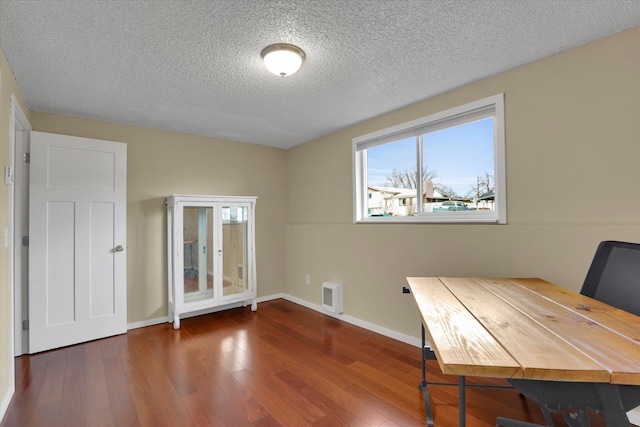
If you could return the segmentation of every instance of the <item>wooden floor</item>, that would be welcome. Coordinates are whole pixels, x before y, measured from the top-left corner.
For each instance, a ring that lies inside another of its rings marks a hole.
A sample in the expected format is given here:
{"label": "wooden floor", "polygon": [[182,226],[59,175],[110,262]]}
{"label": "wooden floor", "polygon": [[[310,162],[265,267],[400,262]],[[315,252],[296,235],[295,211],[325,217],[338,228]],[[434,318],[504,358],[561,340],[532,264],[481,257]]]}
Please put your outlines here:
{"label": "wooden floor", "polygon": [[[284,300],[276,300],[260,304],[255,314],[247,307],[184,320],[179,331],[166,324],[137,329],[123,335],[16,359],[16,393],[2,426],[242,426],[386,426],[424,426],[425,418],[422,395],[417,386],[421,375],[419,349],[334,319]],[[467,427],[494,427],[497,415],[543,424],[543,418],[536,403],[519,397],[514,390],[469,388],[467,392]],[[457,391],[455,387],[434,387],[430,388],[435,410],[436,427],[457,427]],[[441,376],[434,361],[428,368],[429,379],[434,381],[455,380]],[[604,426],[602,419],[594,419],[593,426]],[[565,425],[560,419],[556,426]]]}

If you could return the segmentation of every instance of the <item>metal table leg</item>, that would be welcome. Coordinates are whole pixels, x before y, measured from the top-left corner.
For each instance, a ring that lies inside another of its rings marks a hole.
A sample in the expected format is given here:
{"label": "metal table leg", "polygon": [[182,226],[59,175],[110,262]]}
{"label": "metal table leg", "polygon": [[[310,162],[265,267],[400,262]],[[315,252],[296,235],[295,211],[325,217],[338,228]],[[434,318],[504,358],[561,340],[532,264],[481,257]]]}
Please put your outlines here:
{"label": "metal table leg", "polygon": [[504,388],[513,389],[513,386],[509,385],[470,384],[466,385],[466,376],[459,376],[458,383],[448,382],[428,382],[426,376],[426,360],[437,360],[435,355],[431,348],[426,345],[426,335],[424,325],[422,325],[422,378],[418,388],[422,391],[423,395],[426,417],[426,425],[429,427],[434,427],[433,414],[428,389],[428,385],[441,386],[458,386],[459,390],[459,426],[464,427],[466,424],[466,387],[492,388]]}
{"label": "metal table leg", "polygon": [[422,378],[419,387],[423,394],[424,403],[426,416],[426,423],[428,427],[433,427],[434,425],[430,400],[429,394],[427,386],[426,375],[426,367],[427,353],[425,331],[424,325],[422,325],[422,330],[421,334],[422,340],[422,345],[421,349],[422,355]]}
{"label": "metal table leg", "polygon": [[459,427],[465,427],[466,423],[466,389],[465,382],[466,376],[460,376],[459,379]]}

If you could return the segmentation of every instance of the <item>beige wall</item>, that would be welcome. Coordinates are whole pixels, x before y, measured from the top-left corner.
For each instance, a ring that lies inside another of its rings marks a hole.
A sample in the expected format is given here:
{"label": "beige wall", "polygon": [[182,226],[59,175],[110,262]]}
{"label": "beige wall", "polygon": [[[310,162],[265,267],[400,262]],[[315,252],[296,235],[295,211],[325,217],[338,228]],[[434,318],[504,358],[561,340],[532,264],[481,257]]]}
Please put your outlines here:
{"label": "beige wall", "polygon": [[256,245],[258,297],[282,292],[284,278],[283,243],[287,201],[286,194],[285,150],[162,131],[35,112],[31,115],[33,130],[123,142],[127,143],[128,156],[127,213],[127,239],[128,323],[141,322],[167,316],[166,265],[166,218],[164,198],[167,194],[193,194],[258,196],[256,208]]}
{"label": "beige wall", "polygon": [[[4,244],[0,244],[0,403],[4,402],[10,393],[11,383],[11,373],[13,369],[13,357],[10,350],[11,337],[13,333],[10,314],[11,310],[10,255],[9,248],[5,248]],[[29,113],[18,85],[1,49],[0,52],[0,170],[10,163],[9,153],[10,149],[10,131],[11,109],[10,97],[12,93],[20,103],[23,110],[28,117]],[[0,235],[4,241],[4,232],[10,228],[10,187],[1,182],[0,187]]]}
{"label": "beige wall", "polygon": [[[415,337],[419,335],[419,320],[410,296],[401,294],[405,276],[420,275],[538,276],[575,290],[579,289],[598,242],[607,238],[640,242],[640,48],[640,27],[581,47],[472,84],[294,148],[287,152],[288,168],[289,221],[285,234],[285,293],[320,305],[321,282],[327,280],[344,283],[345,314]],[[505,93],[508,225],[378,224],[352,224],[352,185],[351,138],[501,92]],[[312,276],[312,286],[305,286],[305,273]]]}

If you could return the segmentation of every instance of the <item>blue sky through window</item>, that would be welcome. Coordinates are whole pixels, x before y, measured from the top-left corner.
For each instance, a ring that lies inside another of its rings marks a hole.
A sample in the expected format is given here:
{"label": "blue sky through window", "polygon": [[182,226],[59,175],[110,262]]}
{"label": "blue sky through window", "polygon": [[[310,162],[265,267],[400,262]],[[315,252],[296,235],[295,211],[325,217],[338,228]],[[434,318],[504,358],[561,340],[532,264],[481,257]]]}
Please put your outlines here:
{"label": "blue sky through window", "polygon": [[[428,171],[435,171],[437,175],[433,182],[436,186],[452,188],[458,196],[464,196],[477,184],[477,177],[483,177],[487,174],[492,176],[491,182],[493,187],[494,161],[494,118],[488,118],[429,133],[423,135],[423,165],[426,165]],[[412,137],[395,142],[374,147],[367,150],[367,174],[368,184],[374,186],[387,186],[386,179],[394,169],[401,171],[415,168],[416,162],[416,139]]]}

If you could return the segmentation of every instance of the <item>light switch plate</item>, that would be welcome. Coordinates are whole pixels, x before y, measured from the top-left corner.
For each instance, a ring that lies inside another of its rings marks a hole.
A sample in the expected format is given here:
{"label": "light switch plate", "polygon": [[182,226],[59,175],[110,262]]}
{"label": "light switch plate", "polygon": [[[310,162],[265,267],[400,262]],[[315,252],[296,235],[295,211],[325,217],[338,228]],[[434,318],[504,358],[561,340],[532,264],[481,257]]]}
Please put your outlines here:
{"label": "light switch plate", "polygon": [[4,169],[4,183],[8,185],[9,185],[13,184],[14,180],[13,167],[9,166],[5,166]]}

